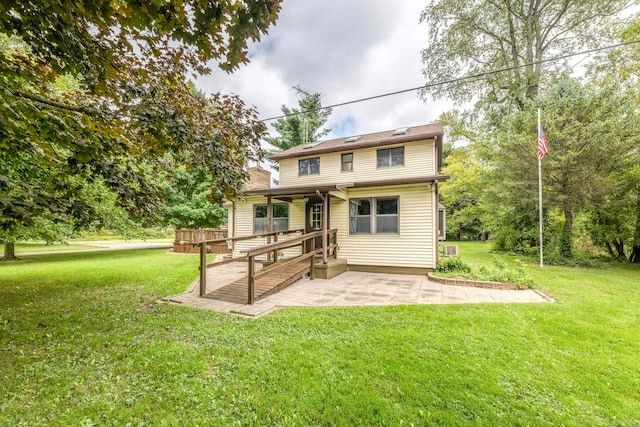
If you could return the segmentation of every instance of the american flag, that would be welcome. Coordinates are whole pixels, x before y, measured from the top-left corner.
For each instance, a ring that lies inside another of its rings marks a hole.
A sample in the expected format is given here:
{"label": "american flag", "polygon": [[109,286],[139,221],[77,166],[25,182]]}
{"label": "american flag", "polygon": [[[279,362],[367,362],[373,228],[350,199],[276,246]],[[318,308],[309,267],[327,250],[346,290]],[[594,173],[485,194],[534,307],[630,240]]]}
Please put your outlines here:
{"label": "american flag", "polygon": [[537,155],[540,160],[542,160],[543,159],[545,154],[549,152],[548,142],[541,125],[539,126],[538,139],[538,148]]}

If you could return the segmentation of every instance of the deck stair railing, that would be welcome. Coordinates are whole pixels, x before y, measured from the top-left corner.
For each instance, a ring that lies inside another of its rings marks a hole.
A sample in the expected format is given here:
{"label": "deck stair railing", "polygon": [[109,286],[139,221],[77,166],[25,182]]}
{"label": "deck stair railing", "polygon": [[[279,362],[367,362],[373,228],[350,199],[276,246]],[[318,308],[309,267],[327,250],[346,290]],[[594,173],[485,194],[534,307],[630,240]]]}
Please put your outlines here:
{"label": "deck stair railing", "polygon": [[[304,259],[311,258],[310,265],[313,265],[315,255],[324,252],[322,248],[308,252],[306,250],[307,242],[311,241],[310,247],[314,247],[316,239],[322,236],[322,230],[298,236],[284,241],[278,241],[278,236],[282,236],[304,232],[303,229],[290,230],[258,234],[240,237],[192,242],[193,246],[199,246],[200,257],[199,276],[200,287],[199,292],[200,296],[206,295],[207,269],[224,263],[248,260],[249,303],[252,304],[255,299],[253,289],[255,279],[267,274],[267,271],[256,274],[255,265],[257,257],[267,254],[267,260],[278,261],[277,253],[283,249],[300,245],[302,255],[295,258],[278,262],[276,268],[286,266]],[[207,246],[219,244],[225,242],[229,247],[229,251],[233,258],[235,242],[254,240],[259,238],[274,239],[272,243],[250,249],[242,252],[247,254],[220,262],[207,263]],[[332,252],[332,257],[336,258],[338,246],[337,241],[337,229],[327,230],[327,244],[326,253]],[[310,268],[310,275],[313,275],[313,268]],[[268,271],[274,271],[274,267]]]}
{"label": "deck stair railing", "polygon": [[[253,304],[255,301],[255,280],[269,274],[278,269],[309,259],[309,277],[314,280],[314,272],[315,258],[323,253],[324,248],[313,249],[308,252],[306,252],[307,242],[311,241],[313,248],[317,237],[321,237],[324,231],[315,231],[286,241],[276,242],[248,250],[246,252],[248,260],[248,273],[247,277],[248,283],[248,304]],[[257,256],[263,255],[272,252],[274,253],[274,260],[278,260],[275,256],[279,250],[290,248],[296,246],[301,246],[301,255],[289,259],[283,260],[271,266],[268,270],[255,272],[255,261]],[[327,251],[332,257],[337,258],[337,229],[332,229],[327,231]]]}

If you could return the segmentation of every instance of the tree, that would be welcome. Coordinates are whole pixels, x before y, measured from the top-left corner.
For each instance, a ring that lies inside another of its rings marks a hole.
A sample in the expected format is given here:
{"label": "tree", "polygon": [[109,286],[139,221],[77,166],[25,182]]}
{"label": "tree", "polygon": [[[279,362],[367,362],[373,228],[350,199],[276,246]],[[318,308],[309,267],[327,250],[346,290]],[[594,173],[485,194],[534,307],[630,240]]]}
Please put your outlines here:
{"label": "tree", "polygon": [[[637,145],[630,154],[631,167],[620,170],[613,180],[616,184],[615,192],[608,195],[589,215],[590,220],[586,227],[594,243],[605,248],[612,257],[619,259],[627,258],[630,262],[640,264],[640,150]],[[600,57],[598,62],[588,68],[593,81],[600,85],[613,85],[626,92],[627,97],[635,101],[629,105],[629,114],[634,120],[629,125],[634,125],[638,120],[637,101],[640,97],[640,64],[640,49],[636,43],[608,51]],[[638,39],[640,32],[640,20],[636,16],[628,25],[619,31],[618,35],[621,42],[631,42]]]}
{"label": "tree", "polygon": [[[61,0],[1,2],[0,9],[0,150],[7,165],[0,175],[0,182],[11,186],[17,196],[3,198],[3,215],[15,215],[14,224],[29,224],[29,216],[50,212],[53,206],[62,203],[63,199],[52,201],[45,191],[31,201],[20,201],[28,186],[17,182],[21,175],[9,172],[23,169],[22,165],[31,164],[39,171],[49,170],[52,176],[73,175],[91,182],[103,182],[118,196],[117,203],[136,213],[150,212],[158,203],[159,188],[153,180],[154,173],[144,169],[161,167],[169,154],[190,168],[206,168],[212,183],[212,198],[217,200],[238,195],[246,175],[244,167],[248,160],[262,157],[260,141],[265,130],[254,108],[247,108],[238,97],[216,94],[206,99],[191,90],[187,78],[190,73],[207,73],[209,60],[230,71],[246,60],[247,39],[257,40],[277,18],[280,0],[202,2],[197,0],[153,2],[142,7],[134,0],[112,1],[107,0],[70,2]],[[70,185],[66,192],[79,189]],[[65,194],[71,200],[76,194]],[[8,228],[1,231],[10,235]]]}
{"label": "tree", "polygon": [[429,93],[437,97],[447,96],[460,103],[476,99],[486,114],[495,113],[499,116],[507,109],[525,110],[527,101],[536,97],[543,82],[548,80],[550,74],[542,74],[543,67],[549,67],[555,71],[567,70],[567,63],[542,64],[538,62],[555,54],[565,54],[577,51],[586,46],[595,46],[609,39],[608,30],[617,28],[620,12],[631,3],[626,0],[594,0],[590,1],[572,0],[503,0],[499,1],[483,0],[460,1],[456,0],[433,0],[422,13],[421,19],[428,27],[428,43],[422,54],[425,67],[423,73],[428,83],[450,80],[453,77],[488,73],[504,68],[509,68],[507,72],[495,73],[454,84],[426,88],[423,94]]}
{"label": "tree", "polygon": [[318,140],[329,133],[331,129],[322,128],[327,121],[332,112],[331,108],[322,108],[320,92],[309,92],[300,91],[305,94],[298,102],[298,108],[289,108],[283,105],[280,110],[286,117],[276,120],[273,126],[280,136],[274,137],[267,137],[265,140],[279,151],[285,150],[301,144],[314,142]]}
{"label": "tree", "polygon": [[208,176],[207,171],[203,169],[197,170],[191,170],[179,165],[171,174],[165,182],[164,189],[165,194],[164,202],[160,208],[162,215],[162,223],[177,228],[194,228],[209,227],[216,228],[226,221],[226,211],[219,203],[212,203],[209,199],[211,192],[210,187],[212,183]]}
{"label": "tree", "polygon": [[15,158],[10,162],[6,161],[6,156],[3,152],[0,156],[0,243],[4,243],[3,261],[15,260],[14,242],[21,240],[44,240],[48,242],[67,240],[76,230],[90,228],[108,228],[126,236],[134,235],[139,229],[138,225],[122,203],[118,203],[118,196],[100,177],[89,180],[79,174],[68,174],[66,168],[55,165],[45,166],[27,156],[23,156],[18,163]]}
{"label": "tree", "polygon": [[[1,148],[11,153],[41,151],[55,162],[60,149],[72,150],[78,162],[101,161],[122,154],[138,158],[157,155],[169,150],[182,151],[187,146],[193,150],[212,154],[211,172],[223,194],[235,195],[241,188],[240,182],[245,177],[242,170],[248,157],[259,155],[259,141],[265,128],[256,119],[255,110],[246,108],[237,97],[214,95],[210,101],[218,105],[216,109],[204,108],[208,102],[190,91],[185,78],[191,72],[208,72],[207,61],[217,61],[222,69],[231,70],[246,61],[246,44],[248,39],[257,40],[276,19],[279,8],[279,0],[206,2],[173,0],[141,6],[135,1],[84,1],[71,3],[61,0],[35,1],[5,1],[0,6],[0,48],[0,66],[3,74],[0,83]],[[78,80],[77,90],[60,93],[53,85],[62,76],[72,76]]]}
{"label": "tree", "polygon": [[441,200],[447,209],[447,228],[453,230],[458,240],[468,237],[475,238],[486,231],[483,222],[483,196],[485,185],[484,178],[487,172],[480,161],[475,157],[475,151],[470,147],[461,147],[453,150],[447,158],[447,164],[443,169],[443,174],[450,175],[451,179],[441,184]]}
{"label": "tree", "polygon": [[[522,112],[517,112],[506,118],[498,142],[493,159],[495,167],[494,182],[495,203],[511,206],[528,203],[532,211],[536,211],[537,191],[537,161],[535,155],[535,144],[538,106],[543,110],[543,125],[552,149],[543,161],[545,208],[556,209],[563,215],[563,228],[559,239],[560,255],[572,256],[573,229],[576,216],[590,209],[599,209],[608,196],[616,193],[628,183],[615,178],[622,171],[629,170],[638,160],[634,153],[638,140],[638,119],[634,111],[635,100],[614,86],[597,87],[592,85],[586,86],[573,79],[563,78],[551,86]],[[535,221],[529,225],[535,229]]]}

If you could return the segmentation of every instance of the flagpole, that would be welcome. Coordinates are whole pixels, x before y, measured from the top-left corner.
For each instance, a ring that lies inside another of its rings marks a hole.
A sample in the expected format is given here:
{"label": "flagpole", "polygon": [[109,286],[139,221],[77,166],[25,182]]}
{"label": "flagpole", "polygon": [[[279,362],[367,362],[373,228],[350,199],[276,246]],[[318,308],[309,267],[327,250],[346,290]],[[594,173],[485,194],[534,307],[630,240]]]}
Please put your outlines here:
{"label": "flagpole", "polygon": [[[543,262],[543,213],[542,190],[541,160],[540,156],[536,156],[538,157],[538,163],[539,203],[539,236],[540,258],[540,268],[542,269],[544,265]],[[540,138],[541,120],[541,111],[542,110],[538,109],[538,138]]]}

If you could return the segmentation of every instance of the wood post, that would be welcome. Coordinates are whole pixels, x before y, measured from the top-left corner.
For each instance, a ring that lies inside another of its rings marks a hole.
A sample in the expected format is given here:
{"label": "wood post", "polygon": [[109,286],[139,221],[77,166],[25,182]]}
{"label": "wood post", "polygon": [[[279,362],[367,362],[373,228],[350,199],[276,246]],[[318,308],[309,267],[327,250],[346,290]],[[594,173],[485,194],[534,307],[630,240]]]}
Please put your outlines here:
{"label": "wood post", "polygon": [[310,271],[309,275],[311,280],[314,280],[315,278],[315,251],[313,251],[313,253],[310,257]]}
{"label": "wood post", "polygon": [[254,304],[254,300],[255,296],[254,293],[255,281],[254,277],[255,271],[255,256],[249,256],[248,261],[248,304]]}
{"label": "wood post", "polygon": [[322,233],[322,254],[323,264],[327,264],[327,255],[328,221],[328,212],[329,194],[327,193],[323,196],[317,189],[316,191],[317,196],[320,197],[323,202],[323,210]]}
{"label": "wood post", "polygon": [[200,280],[200,297],[206,295],[206,268],[207,264],[206,253],[206,243],[200,243],[200,276],[199,274]]}
{"label": "wood post", "polygon": [[[273,231],[273,206],[271,197],[267,197],[267,217],[266,232],[268,233],[272,233]],[[271,235],[269,234],[266,239],[266,243],[269,244],[271,243]],[[267,260],[270,260],[271,256],[271,253],[267,253]]]}
{"label": "wood post", "polygon": [[[273,261],[276,262],[278,261],[277,252],[278,252],[277,249],[273,251]],[[274,243],[278,242],[278,233],[274,234]]]}
{"label": "wood post", "polygon": [[333,255],[334,253],[334,258],[337,259],[338,257],[338,247],[337,230],[333,235],[333,244],[335,245]]}

